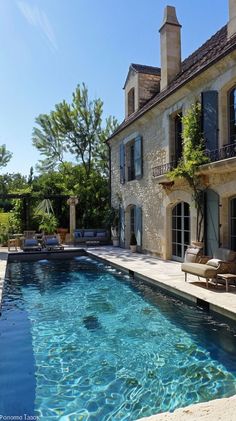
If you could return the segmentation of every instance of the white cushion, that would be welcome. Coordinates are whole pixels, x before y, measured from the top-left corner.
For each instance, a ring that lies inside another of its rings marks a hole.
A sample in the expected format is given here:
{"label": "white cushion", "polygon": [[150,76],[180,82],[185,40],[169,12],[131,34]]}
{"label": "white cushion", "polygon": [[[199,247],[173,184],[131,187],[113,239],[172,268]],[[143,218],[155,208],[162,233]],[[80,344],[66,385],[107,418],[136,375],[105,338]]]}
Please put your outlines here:
{"label": "white cushion", "polygon": [[206,264],[210,266],[215,267],[217,268],[222,260],[218,259],[210,259]]}

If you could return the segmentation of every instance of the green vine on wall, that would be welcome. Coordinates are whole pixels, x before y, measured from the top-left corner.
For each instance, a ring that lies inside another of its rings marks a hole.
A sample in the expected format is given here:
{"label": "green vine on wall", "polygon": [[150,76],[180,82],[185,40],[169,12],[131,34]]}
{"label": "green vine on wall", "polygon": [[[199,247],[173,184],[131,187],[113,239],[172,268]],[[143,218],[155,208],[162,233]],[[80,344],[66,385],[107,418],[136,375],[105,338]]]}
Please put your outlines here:
{"label": "green vine on wall", "polygon": [[199,102],[195,102],[190,108],[184,116],[182,116],[182,121],[183,127],[182,138],[183,152],[182,157],[179,161],[177,167],[170,171],[167,175],[170,180],[173,181],[179,178],[183,178],[186,180],[193,192],[193,199],[196,207],[197,213],[196,236],[196,241],[203,241],[203,232],[202,228],[204,213],[204,202],[203,197],[204,187],[201,175],[199,175],[199,166],[207,163],[209,160],[205,153],[205,143],[202,131],[201,130],[201,106]]}

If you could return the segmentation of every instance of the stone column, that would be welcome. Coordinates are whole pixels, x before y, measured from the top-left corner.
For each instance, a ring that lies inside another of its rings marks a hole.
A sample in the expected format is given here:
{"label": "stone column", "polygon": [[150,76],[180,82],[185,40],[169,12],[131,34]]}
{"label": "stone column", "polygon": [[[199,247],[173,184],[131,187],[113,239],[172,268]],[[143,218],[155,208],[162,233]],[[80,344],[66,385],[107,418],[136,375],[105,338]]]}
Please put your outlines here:
{"label": "stone column", "polygon": [[67,200],[67,203],[70,207],[70,241],[73,242],[73,234],[76,227],[76,206],[78,203],[78,198],[75,196],[71,197]]}

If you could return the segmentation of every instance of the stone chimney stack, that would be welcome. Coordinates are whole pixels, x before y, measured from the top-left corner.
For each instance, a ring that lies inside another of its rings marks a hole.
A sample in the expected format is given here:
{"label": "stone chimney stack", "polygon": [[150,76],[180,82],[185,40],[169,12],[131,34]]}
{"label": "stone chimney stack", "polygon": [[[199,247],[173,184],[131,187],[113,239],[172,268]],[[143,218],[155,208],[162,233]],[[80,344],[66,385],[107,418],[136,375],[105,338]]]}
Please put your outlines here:
{"label": "stone chimney stack", "polygon": [[[169,84],[181,70],[181,26],[178,21],[176,15],[175,7],[170,6],[166,6],[164,13],[164,19],[161,27],[159,31],[160,32],[161,54],[161,91],[167,88]],[[234,0],[231,1],[233,4]]]}
{"label": "stone chimney stack", "polygon": [[229,21],[227,27],[228,35],[228,39],[235,35],[236,35],[236,0],[229,0]]}

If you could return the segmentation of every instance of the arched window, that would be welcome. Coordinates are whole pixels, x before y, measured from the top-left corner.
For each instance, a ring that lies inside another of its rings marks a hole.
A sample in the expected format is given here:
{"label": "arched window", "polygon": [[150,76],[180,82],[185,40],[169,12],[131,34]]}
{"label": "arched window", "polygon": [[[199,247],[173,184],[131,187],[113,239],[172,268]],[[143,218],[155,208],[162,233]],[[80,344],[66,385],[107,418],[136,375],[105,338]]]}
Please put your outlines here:
{"label": "arched window", "polygon": [[230,91],[229,98],[229,143],[235,143],[236,141],[236,87],[235,87]]}
{"label": "arched window", "polygon": [[133,87],[128,93],[128,116],[132,114],[135,110],[135,91]]}

